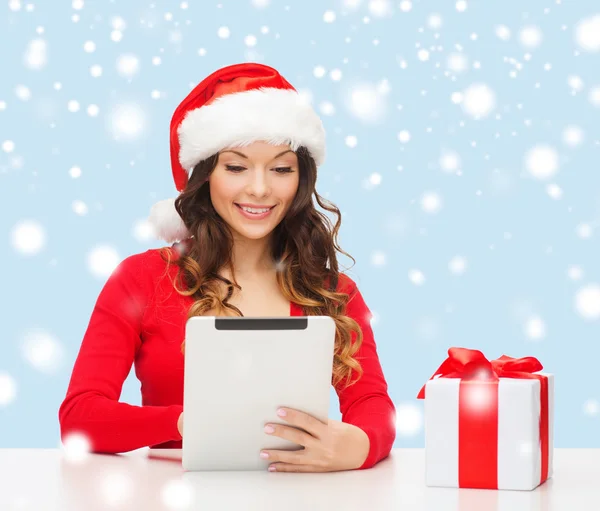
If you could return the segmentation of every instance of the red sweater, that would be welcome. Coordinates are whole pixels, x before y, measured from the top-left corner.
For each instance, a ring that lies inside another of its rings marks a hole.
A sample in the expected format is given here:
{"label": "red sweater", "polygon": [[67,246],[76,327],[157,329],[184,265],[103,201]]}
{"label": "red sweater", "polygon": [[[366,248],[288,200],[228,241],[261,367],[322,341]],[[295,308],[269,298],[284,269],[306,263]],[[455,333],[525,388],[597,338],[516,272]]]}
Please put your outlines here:
{"label": "red sweater", "polygon": [[[62,438],[73,432],[83,433],[88,437],[93,452],[120,453],[144,447],[165,448],[182,448],[182,438],[178,431],[177,422],[183,408],[184,359],[181,351],[188,309],[193,302],[193,298],[181,296],[173,287],[158,249],[127,257],[109,277],[97,299],[75,363],[66,396],[58,411]],[[357,321],[363,331],[363,344],[356,356],[365,372],[359,381],[346,389],[336,389],[339,398],[342,421],[355,425],[365,431],[370,441],[369,454],[361,468],[368,468],[389,455],[395,438],[395,408],[387,392],[387,387],[377,354],[370,321],[370,312],[355,284],[348,276],[341,275],[338,287],[351,295],[346,314]],[[141,385],[142,407],[119,402],[123,384],[133,364]],[[291,303],[290,316],[303,316],[301,306]],[[175,276],[177,266],[170,267],[170,275]]]}

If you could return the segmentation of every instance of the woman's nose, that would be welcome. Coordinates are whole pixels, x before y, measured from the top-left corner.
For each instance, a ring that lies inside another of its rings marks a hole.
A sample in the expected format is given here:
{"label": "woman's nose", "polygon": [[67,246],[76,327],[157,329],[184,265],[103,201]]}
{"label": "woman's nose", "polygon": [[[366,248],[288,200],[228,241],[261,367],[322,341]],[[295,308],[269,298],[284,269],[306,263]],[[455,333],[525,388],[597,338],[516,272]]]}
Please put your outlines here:
{"label": "woman's nose", "polygon": [[269,191],[268,174],[266,169],[258,168],[250,172],[250,180],[248,186],[250,193],[257,196],[262,196],[267,195]]}

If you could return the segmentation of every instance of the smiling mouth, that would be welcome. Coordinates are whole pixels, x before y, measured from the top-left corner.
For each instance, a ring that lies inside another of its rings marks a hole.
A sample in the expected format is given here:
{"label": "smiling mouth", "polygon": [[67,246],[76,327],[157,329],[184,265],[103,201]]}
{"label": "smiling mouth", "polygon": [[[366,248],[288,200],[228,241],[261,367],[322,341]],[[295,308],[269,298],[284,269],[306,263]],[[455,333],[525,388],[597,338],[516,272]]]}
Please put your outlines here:
{"label": "smiling mouth", "polygon": [[244,207],[236,203],[233,204],[237,207],[241,214],[247,218],[256,219],[261,219],[267,217],[276,206],[265,207],[261,208],[252,208]]}
{"label": "smiling mouth", "polygon": [[252,207],[240,205],[239,203],[234,203],[237,207],[245,210],[249,212],[262,212],[273,209],[275,206]]}

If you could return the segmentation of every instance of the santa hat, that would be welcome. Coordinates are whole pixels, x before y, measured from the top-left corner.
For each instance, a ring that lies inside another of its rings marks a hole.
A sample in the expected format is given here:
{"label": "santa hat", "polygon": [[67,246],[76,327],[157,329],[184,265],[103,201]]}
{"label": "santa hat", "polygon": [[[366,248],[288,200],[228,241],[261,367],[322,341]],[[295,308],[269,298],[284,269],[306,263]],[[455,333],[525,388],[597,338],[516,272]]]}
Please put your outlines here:
{"label": "santa hat", "polygon": [[[213,73],[196,86],[174,111],[170,126],[170,150],[172,171],[176,189],[180,192],[184,189],[194,168],[198,163],[225,148],[235,146],[242,147],[256,141],[265,141],[274,145],[289,144],[295,152],[301,145],[306,147],[319,167],[325,159],[325,133],[321,120],[304,97],[273,68],[258,63],[245,63],[225,67]],[[174,206],[174,198],[158,202],[152,208],[149,221],[157,237],[170,243],[187,238],[190,234]]]}

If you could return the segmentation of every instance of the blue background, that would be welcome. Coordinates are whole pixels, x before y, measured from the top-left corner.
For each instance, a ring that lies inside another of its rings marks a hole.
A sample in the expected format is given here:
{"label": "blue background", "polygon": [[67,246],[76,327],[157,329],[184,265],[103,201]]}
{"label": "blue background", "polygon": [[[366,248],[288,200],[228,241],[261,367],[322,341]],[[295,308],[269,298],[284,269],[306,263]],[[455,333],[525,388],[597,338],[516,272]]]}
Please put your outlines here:
{"label": "blue background", "polygon": [[[11,141],[0,154],[2,334],[0,345],[0,376],[14,383],[15,397],[0,406],[0,447],[57,447],[59,439],[57,414],[92,308],[108,274],[91,271],[88,257],[96,247],[111,246],[118,259],[162,245],[134,230],[157,200],[175,196],[169,161],[169,123],[172,112],[193,86],[222,65],[255,60],[275,67],[297,88],[310,94],[328,133],[328,158],[319,171],[318,190],[342,209],[341,246],[358,260],[350,272],[375,315],[373,326],[390,393],[400,412],[396,447],[422,447],[425,439],[419,421],[423,403],[414,397],[445,357],[449,346],[477,347],[489,357],[535,355],[556,378],[555,446],[560,447],[600,447],[597,366],[600,353],[598,316],[584,317],[577,308],[577,293],[600,282],[598,228],[600,220],[598,113],[590,92],[600,85],[599,52],[581,50],[574,39],[577,22],[600,12],[593,2],[494,2],[470,0],[464,13],[456,9],[454,1],[414,1],[407,13],[394,1],[389,16],[373,15],[367,0],[350,9],[339,2],[272,1],[261,9],[249,1],[193,2],[183,10],[178,2],[105,2],[86,0],[82,9],[74,9],[69,2],[22,2],[0,10],[0,142]],[[347,100],[353,88],[383,83],[390,88],[379,97],[383,114],[372,121],[357,115]],[[476,120],[451,95],[481,82],[495,93],[495,109]],[[525,154],[539,143],[556,149],[560,168],[550,179],[537,179],[526,170]],[[142,132],[115,140],[111,115],[122,105],[136,105],[144,115]],[[32,332],[56,346],[57,364],[33,364],[23,349]],[[23,221],[35,221],[45,234],[39,250],[27,254],[15,234]],[[37,38],[47,42],[47,62],[33,70],[24,59],[29,43]],[[139,57],[139,71],[128,79],[117,72],[117,59],[126,53]],[[518,38],[521,28],[536,25],[543,35],[538,48],[526,48]],[[439,158],[447,149],[460,155],[460,174],[442,171]],[[139,384],[132,372],[125,383],[121,400],[139,405]],[[443,205],[435,214],[422,209],[421,198],[428,192],[438,193]],[[586,135],[576,148],[565,143],[563,132],[574,124]],[[469,61],[464,72],[448,70],[448,55],[461,52]],[[120,42],[110,39],[115,15],[126,21]],[[464,273],[452,273],[448,264],[457,255],[467,262]],[[556,183],[564,192],[559,200],[549,196],[547,185]],[[87,215],[75,214],[72,204],[76,199],[87,204]],[[426,280],[419,286],[408,277],[412,269],[421,271]],[[508,26],[512,36],[506,41],[496,35],[497,25]],[[427,18],[437,12],[442,27],[431,29]],[[16,91],[19,86],[27,86],[31,98],[22,101]],[[527,324],[532,321],[544,336],[528,335]],[[411,139],[403,144],[397,137],[400,131],[409,130]],[[340,418],[336,399],[332,400],[331,417]],[[217,36],[223,25],[231,29],[228,39]],[[91,76],[92,65],[102,65],[102,76]],[[337,15],[331,24],[323,20],[328,9]],[[94,53],[83,51],[86,40],[96,44]],[[356,148],[346,145],[346,136],[357,136]],[[244,44],[248,34],[256,36],[256,47]],[[98,116],[87,115],[90,103],[99,107]],[[570,76],[579,76],[583,86],[573,88]],[[82,168],[79,179],[69,175],[73,166]],[[419,60],[419,49],[429,50],[429,60]],[[341,80],[330,79],[333,68],[342,71]],[[68,110],[71,100],[79,101],[79,111]],[[322,78],[315,75],[317,65],[327,70]],[[331,103],[335,110],[321,110],[322,101]],[[580,236],[586,224],[589,236]]]}

